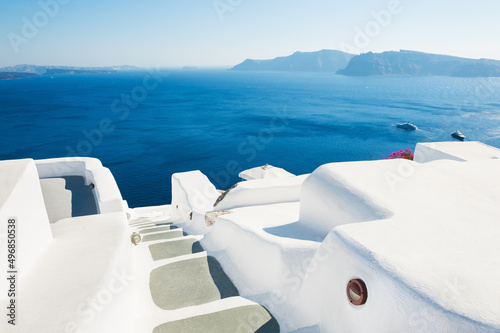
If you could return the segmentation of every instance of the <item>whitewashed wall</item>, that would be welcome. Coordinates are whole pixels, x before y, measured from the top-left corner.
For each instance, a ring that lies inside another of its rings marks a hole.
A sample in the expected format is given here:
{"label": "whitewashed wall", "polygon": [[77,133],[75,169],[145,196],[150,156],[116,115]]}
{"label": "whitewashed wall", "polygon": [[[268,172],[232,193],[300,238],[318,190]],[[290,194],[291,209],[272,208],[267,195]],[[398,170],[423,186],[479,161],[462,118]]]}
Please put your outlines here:
{"label": "whitewashed wall", "polygon": [[53,159],[37,160],[36,164],[40,178],[47,178],[67,176],[80,176],[84,178],[86,186],[92,183],[96,186],[93,191],[95,196],[97,206],[100,213],[122,212],[126,211],[128,207],[126,202],[122,197],[113,175],[109,169],[102,166],[101,162],[97,159],[93,158],[75,157],[69,158],[59,158]]}

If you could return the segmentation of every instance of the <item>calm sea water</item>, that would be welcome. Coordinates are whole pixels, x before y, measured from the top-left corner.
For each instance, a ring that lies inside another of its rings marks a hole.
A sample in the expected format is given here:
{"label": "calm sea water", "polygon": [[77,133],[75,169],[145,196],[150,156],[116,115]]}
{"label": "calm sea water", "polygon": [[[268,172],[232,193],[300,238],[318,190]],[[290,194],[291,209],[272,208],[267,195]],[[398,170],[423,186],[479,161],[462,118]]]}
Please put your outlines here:
{"label": "calm sea water", "polygon": [[[222,70],[176,71],[165,70],[153,74],[143,71],[120,72],[116,74],[49,76],[18,80],[0,81],[0,121],[2,125],[0,145],[0,159],[32,158],[37,159],[81,155],[99,158],[113,173],[124,197],[132,207],[170,203],[171,175],[176,172],[200,170],[223,190],[238,181],[238,171],[267,163],[282,167],[295,174],[309,173],[322,164],[332,162],[382,159],[395,150],[415,147],[417,142],[452,140],[450,133],[458,128],[471,140],[477,140],[500,148],[500,79],[429,77],[349,77],[320,73],[235,72]],[[406,131],[395,128],[397,122],[410,121],[420,128],[416,131]]]}

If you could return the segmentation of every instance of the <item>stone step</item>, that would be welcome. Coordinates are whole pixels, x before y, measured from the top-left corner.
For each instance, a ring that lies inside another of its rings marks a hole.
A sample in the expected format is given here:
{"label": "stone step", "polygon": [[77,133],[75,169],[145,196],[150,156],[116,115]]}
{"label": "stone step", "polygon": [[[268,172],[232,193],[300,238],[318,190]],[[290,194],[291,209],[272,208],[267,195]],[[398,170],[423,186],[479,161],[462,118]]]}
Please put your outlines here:
{"label": "stone step", "polygon": [[155,240],[167,239],[176,238],[184,236],[182,229],[173,229],[175,230],[171,230],[163,232],[148,234],[143,236],[142,238],[142,242],[154,241]]}
{"label": "stone step", "polygon": [[160,219],[142,218],[144,219],[133,221],[129,220],[129,226],[134,227],[138,227],[143,226],[149,224],[171,224],[173,223],[165,219]]}
{"label": "stone step", "polygon": [[173,226],[171,222],[166,222],[162,223],[151,223],[144,225],[142,225],[134,228],[138,229],[144,229],[153,227],[158,226],[162,226],[169,225]]}
{"label": "stone step", "polygon": [[147,222],[149,223],[142,224],[138,226],[128,225],[131,227],[139,230],[140,229],[149,228],[157,226],[155,223],[153,223]]}
{"label": "stone step", "polygon": [[263,307],[259,305],[248,305],[192,317],[170,322],[162,324],[154,328],[153,333],[225,333],[248,332],[269,333],[280,332],[280,328],[278,323],[274,317]]}
{"label": "stone step", "polygon": [[209,256],[175,262],[161,266],[151,271],[150,278],[150,290],[154,303],[160,308],[164,310],[173,310],[185,307],[198,305],[234,296],[239,296],[239,292],[232,282],[225,273],[219,263],[214,257]]}
{"label": "stone step", "polygon": [[[239,296],[239,291],[226,274],[217,260],[206,253],[200,243],[201,238],[185,234],[181,228],[177,229],[168,220],[155,217],[151,218],[137,217],[129,225],[142,235],[142,241],[138,247],[142,269],[149,272],[149,278],[144,275],[141,286],[145,304],[135,324],[138,331],[160,333],[245,333],[249,332],[270,333],[280,332],[279,322],[262,306]],[[151,215],[149,209],[156,210],[154,206],[140,213]]]}
{"label": "stone step", "polygon": [[158,260],[167,259],[175,257],[205,251],[197,239],[189,238],[172,241],[152,244],[148,246],[152,257],[154,261]]}
{"label": "stone step", "polygon": [[149,227],[144,229],[140,229],[139,232],[141,234],[145,234],[156,233],[156,232],[172,230],[177,229],[176,227],[172,227],[167,225],[168,226],[157,226]]}
{"label": "stone step", "polygon": [[148,217],[141,217],[134,219],[130,219],[129,222],[130,225],[141,224],[141,223],[150,222],[152,221],[152,219]]}

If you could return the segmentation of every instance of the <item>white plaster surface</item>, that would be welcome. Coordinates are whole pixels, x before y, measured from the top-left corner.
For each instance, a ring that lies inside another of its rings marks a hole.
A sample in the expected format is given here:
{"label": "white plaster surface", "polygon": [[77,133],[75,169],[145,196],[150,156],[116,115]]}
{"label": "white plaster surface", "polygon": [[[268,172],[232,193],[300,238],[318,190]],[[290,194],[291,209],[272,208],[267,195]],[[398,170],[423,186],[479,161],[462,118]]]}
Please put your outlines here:
{"label": "white plaster surface", "polygon": [[3,320],[0,324],[3,332],[77,332],[131,332],[133,315],[135,311],[135,296],[134,278],[136,274],[128,227],[123,213],[111,213],[62,220],[52,225],[53,239],[19,286],[20,291],[17,300],[20,307],[18,313],[18,325],[14,328]]}
{"label": "white plaster surface", "polygon": [[[321,327],[332,327],[332,331],[345,331],[348,325],[338,320],[350,313],[376,332],[385,332],[388,326],[378,318],[391,317],[393,327],[401,327],[422,310],[433,311],[436,332],[446,329],[455,332],[488,332],[500,330],[500,289],[493,281],[500,281],[500,242],[500,204],[500,159],[489,159],[459,163],[447,159],[421,164],[405,160],[328,164],[318,169],[323,179],[341,179],[346,194],[350,195],[355,189],[364,200],[356,202],[361,211],[375,204],[392,212],[383,219],[377,219],[375,214],[366,219],[340,221],[330,234],[339,239],[331,256],[304,282],[303,303],[311,305],[310,311],[320,314],[319,323]],[[356,276],[365,279],[372,295],[365,306],[355,309],[341,296],[349,279]],[[317,207],[327,223],[333,211],[322,205]],[[338,251],[347,253],[348,262],[336,266]],[[337,295],[318,291],[339,287]],[[331,304],[336,311],[326,313],[324,304]],[[382,293],[377,288],[383,280],[388,281]],[[362,326],[356,326],[350,331],[357,332],[362,330]],[[393,182],[393,176],[399,177],[397,182]],[[347,206],[351,211],[357,207]],[[344,279],[337,279],[341,275],[345,275]],[[339,186],[337,193],[343,192]]]}
{"label": "white plaster surface", "polygon": [[[335,163],[321,166],[303,182],[300,197],[300,219],[294,203],[262,205],[250,203],[221,206],[233,210],[232,214],[220,216],[201,241],[206,250],[217,258],[244,296],[263,304],[277,317],[284,332],[299,331],[303,328],[327,332],[500,332],[500,289],[491,281],[500,281],[500,244],[500,204],[500,161],[494,157],[497,150],[481,144],[437,143],[439,154],[421,163],[405,160]],[[347,282],[353,278],[361,278],[366,281],[370,296],[366,305],[356,307],[349,303],[346,293]],[[320,236],[316,241],[299,239],[307,231]],[[245,200],[252,200],[252,186],[245,188]],[[277,228],[292,228],[289,233],[270,233]],[[464,163],[458,163],[457,155]]]}
{"label": "white plaster surface", "polygon": [[[30,271],[40,254],[52,240],[52,235],[46,211],[34,161],[30,159],[22,160],[0,161],[0,241],[0,252],[1,256],[0,267],[3,273],[7,273],[7,231],[8,219],[15,218],[17,222],[16,233],[17,238],[16,245],[16,259],[17,269],[21,270],[20,279],[24,278]],[[6,280],[2,277],[0,285],[2,291],[6,290]],[[7,299],[6,292],[0,292],[0,299]]]}
{"label": "white plaster surface", "polygon": [[418,143],[415,150],[414,161],[416,162],[423,163],[441,159],[446,159],[460,161],[471,161],[475,160],[498,159],[500,158],[500,149],[495,148],[476,141],[468,141],[464,142],[454,141],[455,142]]}
{"label": "white plaster surface", "polygon": [[283,178],[258,179],[239,182],[235,188],[228,192],[224,198],[215,208],[219,210],[229,209],[239,207],[259,205],[298,201],[300,198],[300,193],[302,184],[309,175],[292,176]]}
{"label": "white plaster surface", "polygon": [[295,175],[281,168],[266,164],[267,165],[256,167],[240,172],[238,176],[243,179],[246,180],[269,179],[278,178],[286,178],[295,176]]}
{"label": "white plaster surface", "polygon": [[384,219],[392,215],[389,202],[386,198],[378,194],[378,186],[386,186],[384,177],[374,177],[369,180],[373,185],[367,184],[365,178],[361,179],[350,177],[348,172],[342,173],[329,172],[332,167],[342,165],[343,170],[356,169],[362,169],[362,172],[370,173],[377,165],[386,161],[373,161],[371,162],[352,162],[328,164],[319,167],[306,179],[302,188],[300,203],[300,223],[326,236],[331,229],[342,224]]}
{"label": "white plaster surface", "polygon": [[120,191],[112,174],[108,168],[103,167],[100,161],[94,158],[76,157],[69,157],[65,158],[61,158],[38,160],[36,162],[37,167],[40,178],[51,178],[65,176],[83,176],[87,185],[93,183],[95,186],[94,193],[99,211],[101,213],[122,212],[128,209],[127,203],[122,198]]}
{"label": "white plaster surface", "polygon": [[[399,160],[335,163],[323,165],[308,176],[288,178],[286,187],[275,180],[248,181],[237,191],[223,200],[231,213],[219,216],[213,226],[206,226],[204,214],[214,210],[213,204],[220,194],[200,171],[175,174],[172,178],[172,205],[128,210],[131,228],[127,227],[124,212],[63,220],[51,226],[54,239],[42,237],[41,249],[24,281],[22,301],[26,306],[22,315],[32,319],[24,323],[27,332],[64,332],[68,324],[76,323],[85,332],[129,332],[135,319],[135,332],[145,326],[149,329],[163,322],[257,302],[264,305],[278,319],[282,332],[455,332],[500,332],[500,264],[500,160],[496,149],[474,142],[426,143],[416,147],[416,161]],[[173,311],[159,311],[147,292],[149,271],[163,264],[208,255],[216,257],[244,298],[238,297]],[[18,211],[34,224],[40,215],[48,225],[39,187],[32,185],[37,176],[33,161],[0,162],[0,171],[7,171],[13,177],[2,177],[3,186],[0,192],[0,213]],[[207,251],[153,262],[147,246],[156,242],[141,243],[133,249],[129,239],[130,232],[136,228],[164,221],[173,222],[200,242]],[[90,321],[86,301],[109,287],[116,271],[127,270],[134,273],[136,267],[141,273]],[[347,282],[353,278],[363,278],[368,288],[368,302],[358,308],[349,302],[346,293]],[[33,189],[35,213],[21,211],[24,194],[27,189]],[[38,168],[46,175],[57,172],[55,160]],[[78,172],[87,172],[81,161],[71,161]]]}

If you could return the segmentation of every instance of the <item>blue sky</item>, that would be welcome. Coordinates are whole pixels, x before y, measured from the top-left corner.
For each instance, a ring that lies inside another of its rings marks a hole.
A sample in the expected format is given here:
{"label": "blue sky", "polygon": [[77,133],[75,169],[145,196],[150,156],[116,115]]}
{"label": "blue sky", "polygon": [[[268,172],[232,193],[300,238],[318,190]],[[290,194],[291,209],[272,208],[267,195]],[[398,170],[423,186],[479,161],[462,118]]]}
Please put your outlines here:
{"label": "blue sky", "polygon": [[232,66],[248,58],[263,59],[292,54],[296,51],[314,51],[322,49],[342,49],[354,52],[377,52],[402,49],[478,58],[500,59],[500,26],[498,19],[500,0],[457,1],[445,0],[212,0],[23,0],[19,1],[2,1],[0,13],[0,66],[19,64],[92,66],[122,65],[174,67],[179,66]]}

